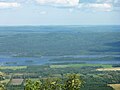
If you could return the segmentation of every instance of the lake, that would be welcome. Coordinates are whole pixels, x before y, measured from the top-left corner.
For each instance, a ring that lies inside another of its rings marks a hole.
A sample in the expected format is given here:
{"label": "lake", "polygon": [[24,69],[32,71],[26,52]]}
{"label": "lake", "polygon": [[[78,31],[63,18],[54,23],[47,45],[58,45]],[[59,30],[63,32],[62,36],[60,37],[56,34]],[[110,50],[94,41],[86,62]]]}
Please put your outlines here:
{"label": "lake", "polygon": [[66,57],[65,58],[69,57],[70,59],[70,57],[73,58],[100,58],[112,56],[113,57],[120,57],[120,55],[68,55],[64,56],[48,56],[34,57],[16,57],[4,56],[0,56],[0,66],[23,66],[27,65],[25,66],[34,65],[43,65],[47,64],[60,63],[78,63],[76,62],[80,63],[93,64],[120,64],[120,60],[79,60],[61,61],[63,60],[59,61],[50,61],[53,59],[62,58]]}

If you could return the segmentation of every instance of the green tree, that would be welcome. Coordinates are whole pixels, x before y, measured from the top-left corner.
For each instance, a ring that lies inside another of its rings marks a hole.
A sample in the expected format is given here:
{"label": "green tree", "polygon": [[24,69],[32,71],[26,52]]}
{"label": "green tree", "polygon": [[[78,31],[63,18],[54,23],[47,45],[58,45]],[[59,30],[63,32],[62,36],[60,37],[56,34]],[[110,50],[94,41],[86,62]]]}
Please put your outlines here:
{"label": "green tree", "polygon": [[41,88],[41,82],[40,81],[36,81],[35,83],[34,81],[33,88],[35,90],[40,90]]}
{"label": "green tree", "polygon": [[69,76],[68,74],[68,78],[65,83],[65,88],[63,89],[68,90],[80,90],[81,87],[83,82],[80,78],[80,75],[76,74],[70,74]]}
{"label": "green tree", "polygon": [[43,81],[42,88],[42,90],[61,90],[60,80],[61,81],[59,78],[47,78],[47,79]]}
{"label": "green tree", "polygon": [[63,79],[57,78],[52,78],[42,79],[42,84],[41,81],[36,81],[34,82],[30,80],[26,80],[25,90],[80,90],[82,83],[83,83],[81,79],[80,80],[80,75],[76,74],[70,74],[66,77],[68,78],[66,79],[64,84],[62,80]]}
{"label": "green tree", "polygon": [[32,81],[28,79],[29,80],[26,80],[25,90],[34,90],[33,86],[33,82]]}

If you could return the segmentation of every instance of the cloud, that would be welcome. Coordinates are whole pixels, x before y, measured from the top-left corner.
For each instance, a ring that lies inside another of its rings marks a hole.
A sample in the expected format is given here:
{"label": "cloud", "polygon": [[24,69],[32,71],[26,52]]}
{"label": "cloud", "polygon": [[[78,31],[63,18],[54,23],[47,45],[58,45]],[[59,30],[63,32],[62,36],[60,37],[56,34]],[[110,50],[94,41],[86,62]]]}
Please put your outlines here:
{"label": "cloud", "polygon": [[108,3],[114,5],[112,6],[118,5],[120,8],[120,0],[98,0],[95,2],[100,3]]}
{"label": "cloud", "polygon": [[0,8],[10,8],[19,7],[19,6],[24,4],[24,6],[27,4],[31,4],[35,3],[35,1],[36,1],[37,4],[38,2],[38,5],[43,6],[51,6],[57,8],[67,8],[71,11],[72,11],[76,9],[78,10],[82,10],[87,11],[85,10],[94,11],[111,11],[115,10],[113,11],[118,10],[116,11],[120,10],[120,0],[5,0],[0,0]]}
{"label": "cloud", "polygon": [[113,0],[92,0],[92,2],[91,2],[88,0],[85,2],[84,1],[86,0],[82,1],[84,0],[35,0],[41,5],[46,5],[56,7],[64,7],[73,8],[80,9],[84,10],[82,9],[87,10],[102,11],[111,11],[113,7],[113,5],[109,2],[115,1]]}
{"label": "cloud", "polygon": [[116,0],[96,0],[96,2],[101,3],[111,3],[115,1]]}
{"label": "cloud", "polygon": [[111,4],[106,3],[100,4],[102,3],[98,4],[100,3],[81,3],[83,4],[79,4],[78,8],[80,9],[84,9],[85,10],[86,9],[87,10],[100,11],[111,11],[113,7]]}
{"label": "cloud", "polygon": [[58,7],[73,7],[78,5],[79,4],[79,0],[36,0],[39,4],[44,5],[48,5]]}
{"label": "cloud", "polygon": [[19,7],[21,5],[19,3],[15,2],[0,2],[0,8],[10,8]]}
{"label": "cloud", "polygon": [[120,0],[97,0],[97,3],[106,3],[111,5],[112,7],[112,11],[120,11]]}

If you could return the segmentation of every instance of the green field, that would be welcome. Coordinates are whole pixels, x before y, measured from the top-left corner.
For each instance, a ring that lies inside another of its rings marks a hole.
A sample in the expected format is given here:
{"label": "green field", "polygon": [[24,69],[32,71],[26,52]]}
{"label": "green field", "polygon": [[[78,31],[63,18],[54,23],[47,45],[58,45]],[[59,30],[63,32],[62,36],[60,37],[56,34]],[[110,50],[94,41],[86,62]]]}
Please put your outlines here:
{"label": "green field", "polygon": [[25,69],[28,67],[26,66],[0,66],[0,70],[11,69],[12,70]]}
{"label": "green field", "polygon": [[66,65],[52,65],[49,67],[54,68],[64,68],[69,67],[76,68],[89,66],[95,67],[96,65],[97,67],[100,66],[104,68],[112,68],[112,65],[108,65],[98,64],[70,64]]}

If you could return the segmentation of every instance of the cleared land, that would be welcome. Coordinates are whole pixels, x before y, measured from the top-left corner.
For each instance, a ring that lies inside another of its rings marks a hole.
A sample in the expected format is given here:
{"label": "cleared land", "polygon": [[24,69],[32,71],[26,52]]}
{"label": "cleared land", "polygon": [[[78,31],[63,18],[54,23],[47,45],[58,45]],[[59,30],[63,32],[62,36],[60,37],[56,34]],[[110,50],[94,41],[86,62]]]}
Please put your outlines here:
{"label": "cleared land", "polygon": [[97,69],[97,71],[120,71],[120,68],[99,68],[101,69]]}
{"label": "cleared land", "polygon": [[109,86],[113,87],[115,90],[120,90],[120,84],[109,84]]}
{"label": "cleared land", "polygon": [[12,79],[11,81],[11,85],[21,85],[24,80],[25,79]]}

